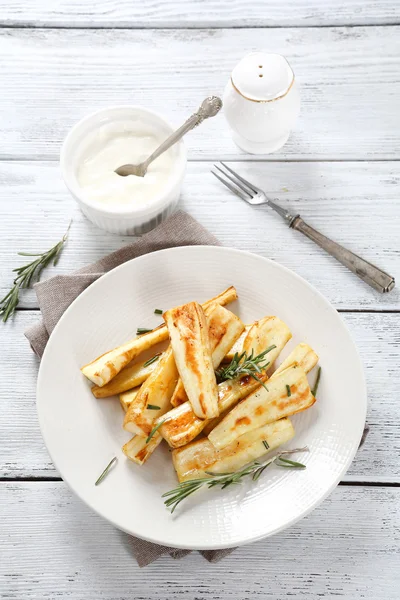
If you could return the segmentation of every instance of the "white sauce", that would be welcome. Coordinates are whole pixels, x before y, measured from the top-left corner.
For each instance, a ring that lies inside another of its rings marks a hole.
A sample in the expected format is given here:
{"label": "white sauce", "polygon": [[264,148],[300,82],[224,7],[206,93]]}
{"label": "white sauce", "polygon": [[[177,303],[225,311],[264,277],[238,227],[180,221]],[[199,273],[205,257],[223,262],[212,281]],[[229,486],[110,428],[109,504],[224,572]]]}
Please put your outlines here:
{"label": "white sauce", "polygon": [[149,167],[144,178],[131,175],[124,177],[115,174],[115,169],[125,164],[138,164],[144,160],[168,137],[167,133],[155,130],[154,126],[136,121],[105,124],[88,136],[83,143],[77,170],[77,180],[86,198],[95,202],[111,205],[121,205],[134,204],[144,206],[154,197],[161,193],[172,170],[175,151],[173,147],[156,159]]}

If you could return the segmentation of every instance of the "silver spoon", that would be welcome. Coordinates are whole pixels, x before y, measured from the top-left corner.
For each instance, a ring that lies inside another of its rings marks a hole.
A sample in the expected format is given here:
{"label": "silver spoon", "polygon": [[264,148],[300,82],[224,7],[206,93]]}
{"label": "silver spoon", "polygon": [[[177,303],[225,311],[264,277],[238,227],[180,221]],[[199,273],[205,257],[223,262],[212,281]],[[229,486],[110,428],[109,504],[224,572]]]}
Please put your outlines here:
{"label": "silver spoon", "polygon": [[198,125],[204,120],[217,114],[223,105],[220,97],[212,96],[205,99],[196,113],[195,113],[177,130],[170,136],[143,162],[137,165],[130,164],[126,164],[116,169],[115,173],[122,176],[134,175],[142,177],[146,174],[149,165],[157,158],[183,137],[189,131]]}

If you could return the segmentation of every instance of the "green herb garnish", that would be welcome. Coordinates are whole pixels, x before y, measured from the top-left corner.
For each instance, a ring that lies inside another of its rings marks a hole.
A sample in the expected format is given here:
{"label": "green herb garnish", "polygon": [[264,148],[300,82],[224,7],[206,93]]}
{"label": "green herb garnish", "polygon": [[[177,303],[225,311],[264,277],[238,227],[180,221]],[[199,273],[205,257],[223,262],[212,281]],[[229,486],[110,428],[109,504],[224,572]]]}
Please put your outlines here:
{"label": "green herb garnish", "polygon": [[70,223],[66,232],[60,241],[49,250],[43,253],[35,253],[19,252],[18,255],[28,257],[37,257],[35,260],[23,266],[13,269],[17,274],[12,287],[8,293],[0,301],[0,312],[3,322],[7,321],[9,317],[13,316],[19,303],[19,293],[21,289],[29,288],[31,284],[39,281],[42,272],[51,262],[56,267],[65,242],[66,242],[71,224]]}
{"label": "green herb garnish", "polygon": [[262,440],[264,441],[262,442],[266,449],[267,450],[269,450],[270,447],[267,441],[266,440]]}
{"label": "green herb garnish", "polygon": [[163,494],[162,497],[167,499],[163,502],[170,510],[172,514],[178,505],[189,496],[204,486],[210,488],[221,485],[221,490],[229,486],[241,483],[242,478],[249,475],[252,476],[253,481],[257,481],[266,468],[275,463],[277,466],[290,468],[299,468],[303,469],[307,467],[302,464],[282,458],[283,456],[299,452],[307,452],[309,447],[305,447],[282,451],[274,457],[263,463],[256,461],[245,467],[235,472],[218,474],[206,471],[206,473],[209,477],[190,480],[180,483],[178,487]]}
{"label": "green herb garnish", "polygon": [[316,379],[315,382],[313,390],[312,388],[312,393],[315,398],[316,396],[320,382],[321,372],[321,367],[319,367],[317,373]]}
{"label": "green herb garnish", "polygon": [[306,467],[307,466],[301,463],[280,457],[279,460],[278,466],[285,467],[296,468],[305,469]]}
{"label": "green herb garnish", "polygon": [[291,389],[289,385],[287,384],[286,383],[287,396],[290,397],[291,395]]}
{"label": "green herb garnish", "polygon": [[163,310],[161,309],[155,309],[154,312],[154,314],[161,315],[163,314]]}
{"label": "green herb garnish", "polygon": [[115,463],[117,462],[117,458],[115,456],[108,464],[104,470],[98,478],[95,483],[95,486],[99,485],[103,480],[106,476],[114,464]]}
{"label": "green herb garnish", "polygon": [[157,354],[148,360],[143,364],[143,367],[146,367],[150,365],[159,359],[161,353],[159,353]]}
{"label": "green herb garnish", "polygon": [[148,404],[146,408],[150,410],[158,410],[162,407],[156,405]]}
{"label": "green herb garnish", "polygon": [[136,333],[138,336],[141,335],[152,332],[153,331],[152,329],[144,328],[137,328],[137,333]]}
{"label": "green herb garnish", "polygon": [[230,364],[220,369],[216,373],[219,384],[224,381],[233,379],[242,375],[248,375],[257,381],[268,391],[267,387],[257,375],[261,376],[270,363],[265,358],[266,354],[277,347],[275,345],[270,345],[265,351],[254,357],[254,350],[248,355],[246,351],[245,351],[240,354],[236,352]]}
{"label": "green herb garnish", "polygon": [[149,435],[146,439],[146,443],[149,443],[150,441],[158,430],[163,424],[167,419],[165,419],[161,421],[154,426]]}

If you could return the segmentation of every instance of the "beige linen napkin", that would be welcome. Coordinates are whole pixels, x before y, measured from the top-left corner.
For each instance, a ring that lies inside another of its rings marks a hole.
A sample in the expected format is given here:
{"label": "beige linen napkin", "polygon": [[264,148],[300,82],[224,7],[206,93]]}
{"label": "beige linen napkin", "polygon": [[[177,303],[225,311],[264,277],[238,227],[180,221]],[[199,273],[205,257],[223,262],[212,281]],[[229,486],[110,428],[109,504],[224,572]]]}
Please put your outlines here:
{"label": "beige linen napkin", "polygon": [[[190,245],[219,245],[218,240],[191,217],[181,210],[171,217],[151,232],[145,235],[139,240],[120,249],[92,264],[77,271],[70,275],[60,275],[34,285],[43,320],[29,328],[25,334],[36,354],[41,358],[50,335],[63,313],[81,292],[102,275],[123,263],[139,256],[165,248]],[[180,558],[188,554],[191,550],[182,550],[158,545],[130,536],[130,545],[134,555],[140,567],[146,566],[167,552],[172,558]],[[202,551],[201,554],[210,562],[217,562],[232,552],[232,548],[223,550],[209,551]]]}

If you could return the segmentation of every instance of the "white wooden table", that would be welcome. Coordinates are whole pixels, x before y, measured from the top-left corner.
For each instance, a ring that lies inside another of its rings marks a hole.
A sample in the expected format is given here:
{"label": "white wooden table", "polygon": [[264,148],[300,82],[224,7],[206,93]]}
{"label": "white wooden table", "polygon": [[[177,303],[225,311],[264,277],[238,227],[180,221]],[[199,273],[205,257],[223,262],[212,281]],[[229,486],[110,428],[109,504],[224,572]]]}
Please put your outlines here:
{"label": "white wooden table", "polygon": [[114,103],[140,103],[165,113],[177,126],[208,93],[221,93],[232,67],[248,50],[265,49],[287,55],[301,84],[302,113],[292,137],[281,152],[256,159],[237,150],[221,117],[187,137],[190,159],[181,205],[227,245],[255,252],[286,265],[315,285],[339,309],[362,354],[368,383],[370,436],[340,486],[315,512],[294,527],[274,537],[241,549],[214,566],[195,553],[178,562],[166,557],[142,571],[134,561],[127,537],[93,514],[65,487],[49,458],[39,432],[35,406],[35,385],[38,363],[22,334],[39,316],[34,293],[25,293],[16,319],[0,327],[0,442],[1,482],[0,597],[20,600],[68,598],[89,600],[158,599],[213,600],[298,597],[313,600],[318,597],[381,600],[400,598],[399,552],[400,548],[400,411],[399,392],[400,302],[399,289],[381,297],[265,209],[254,210],[231,197],[209,173],[213,160],[229,160],[321,230],[400,278],[400,115],[399,104],[400,6],[397,0],[252,0],[167,0],[120,1],[62,0],[0,0],[0,298],[9,290],[12,268],[21,263],[16,251],[45,250],[61,237],[71,216],[74,220],[69,242],[56,271],[66,274],[130,241],[95,229],[80,213],[61,182],[58,164],[59,144],[72,124],[89,112]]}

